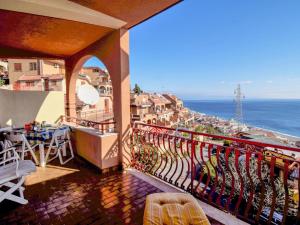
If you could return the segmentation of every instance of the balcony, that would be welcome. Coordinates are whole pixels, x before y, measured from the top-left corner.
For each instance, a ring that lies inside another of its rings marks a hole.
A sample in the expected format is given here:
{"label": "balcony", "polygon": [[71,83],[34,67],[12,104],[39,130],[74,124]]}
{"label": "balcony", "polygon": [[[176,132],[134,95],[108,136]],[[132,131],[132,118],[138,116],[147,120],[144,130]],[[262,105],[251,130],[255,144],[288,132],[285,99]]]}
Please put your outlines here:
{"label": "balcony", "polygon": [[99,122],[108,121],[112,120],[114,118],[114,114],[112,109],[109,109],[105,110],[94,110],[78,111],[77,114],[77,118],[84,120]]}
{"label": "balcony", "polygon": [[[263,150],[273,148],[299,153],[300,149],[283,146],[275,146],[251,141],[192,132],[136,123],[131,134],[123,143],[124,165],[124,170],[109,169],[101,174],[97,168],[78,156],[66,165],[62,167],[57,160],[43,168],[39,167],[37,172],[27,177],[26,182],[25,196],[30,202],[26,205],[22,206],[6,200],[1,203],[0,224],[14,224],[18,223],[39,224],[142,224],[146,196],[152,193],[163,192],[187,192],[197,198],[212,224],[244,224],[244,221],[252,224],[272,222],[274,224],[297,224],[298,202],[290,193],[299,191],[299,187],[291,186],[291,182],[300,182],[289,176],[289,166],[292,162],[291,158],[278,153],[272,154]],[[223,146],[224,140],[231,141],[230,146]],[[76,142],[86,142],[73,136]],[[69,117],[65,121],[73,122]]]}
{"label": "balcony", "polygon": [[[39,93],[1,90],[0,98],[0,126],[11,126],[22,127],[30,121],[45,121],[53,123],[65,113],[61,122],[71,125],[72,131],[71,138],[77,157],[62,167],[55,161],[44,167],[38,167],[38,171],[27,177],[25,195],[29,203],[23,206],[5,200],[0,203],[0,224],[138,224],[142,224],[143,210],[146,196],[151,193],[164,191],[171,192],[187,192],[197,198],[212,224],[243,224],[242,220],[250,223],[283,224],[299,224],[299,175],[295,177],[290,167],[295,163],[294,159],[276,151],[300,153],[300,149],[255,142],[226,137],[140,124],[130,125],[129,29],[179,2],[179,0],[159,1],[133,1],[125,0],[109,5],[102,1],[79,1],[56,1],[51,5],[44,2],[11,0],[9,4],[2,4],[0,12],[0,31],[2,32],[0,58],[44,58],[65,60],[66,96],[62,93],[47,92]],[[111,94],[114,114],[114,122],[109,124],[76,117],[76,80],[84,63],[93,55],[102,61],[111,77],[114,90]],[[117,170],[121,165],[124,170]],[[11,21],[19,27],[12,26]]]}
{"label": "balcony", "polygon": [[299,176],[292,175],[300,171],[299,167],[292,167],[296,162],[291,153],[300,156],[300,149],[287,146],[281,146],[228,137],[193,132],[185,130],[177,130],[158,126],[141,124],[137,123],[133,129],[133,134],[131,138],[131,146],[129,154],[131,159],[130,166],[144,173],[157,178],[177,188],[190,193],[200,200],[214,207],[227,212],[246,222],[253,224],[263,223],[282,224],[296,224],[299,219]]}

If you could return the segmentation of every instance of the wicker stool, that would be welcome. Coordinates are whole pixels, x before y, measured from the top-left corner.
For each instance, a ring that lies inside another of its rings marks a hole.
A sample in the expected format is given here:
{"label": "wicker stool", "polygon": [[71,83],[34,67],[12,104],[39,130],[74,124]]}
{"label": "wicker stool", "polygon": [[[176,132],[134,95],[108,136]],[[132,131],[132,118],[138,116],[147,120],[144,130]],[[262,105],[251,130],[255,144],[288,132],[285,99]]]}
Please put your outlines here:
{"label": "wicker stool", "polygon": [[188,194],[180,193],[156,193],[147,196],[145,209],[144,214],[144,225],[170,225],[168,224],[177,225],[209,225],[210,223],[202,209],[194,198]]}

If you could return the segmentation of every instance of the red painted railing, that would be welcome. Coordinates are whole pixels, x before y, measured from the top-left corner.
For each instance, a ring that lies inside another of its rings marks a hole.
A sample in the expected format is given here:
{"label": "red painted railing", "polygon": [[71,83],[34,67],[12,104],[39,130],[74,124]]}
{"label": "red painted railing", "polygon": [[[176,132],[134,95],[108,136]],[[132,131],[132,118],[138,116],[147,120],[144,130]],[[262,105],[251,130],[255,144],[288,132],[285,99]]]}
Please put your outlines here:
{"label": "red painted railing", "polygon": [[264,143],[241,139],[175,129],[151,125],[136,123],[133,128],[130,143],[131,167],[152,175],[192,194],[196,197],[214,206],[231,213],[244,220],[253,224],[299,224],[300,218],[299,194],[300,186],[299,177],[300,167],[294,158],[285,154],[293,152],[299,155],[300,149],[291,147]]}
{"label": "red painted railing", "polygon": [[99,122],[82,119],[75,117],[65,116],[61,116],[60,122],[67,122],[67,123],[81,126],[86,127],[93,128],[99,130],[101,133],[102,134],[108,133],[115,132],[115,127],[116,123],[115,121],[109,122]]}

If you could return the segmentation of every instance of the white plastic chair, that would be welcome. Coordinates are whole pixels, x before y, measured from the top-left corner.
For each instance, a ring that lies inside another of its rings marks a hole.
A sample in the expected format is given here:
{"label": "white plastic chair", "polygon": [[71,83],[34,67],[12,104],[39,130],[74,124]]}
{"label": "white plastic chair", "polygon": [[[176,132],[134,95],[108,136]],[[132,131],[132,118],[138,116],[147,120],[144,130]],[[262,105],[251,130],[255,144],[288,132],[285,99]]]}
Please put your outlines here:
{"label": "white plastic chair", "polygon": [[[25,156],[28,152],[30,153],[36,165],[37,164],[39,163],[35,154],[34,149],[39,145],[37,144],[30,145],[26,137],[23,133],[19,133],[13,134],[15,133],[11,133],[6,136],[8,145],[13,146],[11,147],[16,147],[16,150],[20,155],[21,160],[24,160]],[[12,144],[9,144],[10,143]]]}
{"label": "white plastic chair", "polygon": [[2,127],[1,129],[0,127],[0,132],[8,132],[12,130],[12,127]]}
{"label": "white plastic chair", "polygon": [[[36,168],[34,164],[31,160],[20,160],[19,162],[19,157],[14,147],[10,147],[0,151],[0,155],[2,159],[0,162],[0,203],[5,199],[13,201],[22,204],[26,204],[29,202],[24,197],[24,193],[25,188],[22,186],[25,180],[25,176],[30,174],[31,172],[35,172]],[[10,157],[6,158],[1,155],[10,155]],[[18,191],[19,195],[14,192]],[[7,153],[10,152],[10,154]]]}
{"label": "white plastic chair", "polygon": [[9,159],[12,155],[12,151],[5,151],[3,150],[5,150],[12,147],[12,143],[9,141],[5,139],[6,140],[0,141],[0,152],[2,152],[3,151],[3,152],[0,156],[0,162],[7,159],[8,157]]}
{"label": "white plastic chair", "polygon": [[[74,155],[72,146],[68,129],[61,129],[59,128],[55,130],[51,141],[48,148],[46,155],[45,160],[47,163],[53,160],[58,157],[61,164],[63,165],[70,161],[70,160],[74,158]],[[67,149],[69,149],[71,156],[65,160],[64,161],[64,156],[66,156],[67,145],[69,148]],[[48,159],[50,155],[54,155],[52,158]]]}

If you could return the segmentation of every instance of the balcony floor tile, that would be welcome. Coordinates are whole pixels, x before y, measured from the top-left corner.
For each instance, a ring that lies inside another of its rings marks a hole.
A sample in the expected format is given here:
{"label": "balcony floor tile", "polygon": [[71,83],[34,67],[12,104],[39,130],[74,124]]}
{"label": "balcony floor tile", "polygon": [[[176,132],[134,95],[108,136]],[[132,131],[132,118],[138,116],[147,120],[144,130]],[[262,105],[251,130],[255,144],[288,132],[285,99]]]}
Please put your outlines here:
{"label": "balcony floor tile", "polygon": [[[105,224],[142,224],[145,200],[147,195],[152,193],[161,192],[161,190],[129,173],[116,171],[105,174],[100,174],[97,170],[78,158],[62,167],[58,164],[47,165],[47,168],[38,168],[37,172],[27,177],[25,189],[25,196],[30,202],[26,205],[20,205],[5,199],[0,205],[0,224]],[[216,221],[211,220],[212,224],[220,224]]]}

